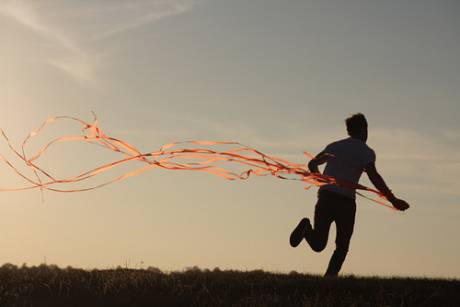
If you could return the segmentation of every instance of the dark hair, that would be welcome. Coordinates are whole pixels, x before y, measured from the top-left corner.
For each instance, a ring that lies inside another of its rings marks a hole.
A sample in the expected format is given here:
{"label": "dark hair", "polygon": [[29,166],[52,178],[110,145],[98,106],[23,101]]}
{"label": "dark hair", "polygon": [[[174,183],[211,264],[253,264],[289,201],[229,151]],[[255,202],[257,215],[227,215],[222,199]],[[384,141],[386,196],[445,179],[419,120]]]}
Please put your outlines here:
{"label": "dark hair", "polygon": [[367,129],[367,121],[365,117],[362,113],[357,113],[350,116],[350,117],[345,120],[348,134],[351,136],[359,134]]}

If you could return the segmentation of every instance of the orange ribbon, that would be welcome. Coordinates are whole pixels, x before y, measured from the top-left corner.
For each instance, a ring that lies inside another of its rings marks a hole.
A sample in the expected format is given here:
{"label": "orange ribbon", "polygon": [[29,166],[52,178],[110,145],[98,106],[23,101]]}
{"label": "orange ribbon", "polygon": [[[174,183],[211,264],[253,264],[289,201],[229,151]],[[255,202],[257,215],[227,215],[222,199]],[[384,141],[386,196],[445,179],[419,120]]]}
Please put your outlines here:
{"label": "orange ribbon", "polygon": [[[1,132],[9,147],[15,155],[23,161],[27,167],[31,169],[35,178],[31,178],[20,171],[8,160],[1,154],[0,159],[18,175],[28,182],[27,186],[11,188],[0,188],[0,191],[17,191],[33,189],[48,190],[58,192],[78,192],[96,189],[141,173],[154,168],[208,172],[228,180],[247,180],[251,175],[262,176],[271,175],[281,179],[302,181],[307,184],[304,189],[316,186],[331,184],[351,189],[367,191],[378,195],[379,199],[371,198],[357,192],[357,194],[381,205],[394,209],[387,201],[384,195],[378,191],[362,185],[337,179],[320,173],[311,173],[305,164],[298,164],[276,157],[267,155],[253,148],[237,142],[227,141],[218,141],[196,140],[177,142],[164,145],[157,151],[143,153],[134,146],[123,140],[106,135],[99,126],[96,116],[94,114],[94,122],[88,123],[75,117],[63,116],[50,117],[41,126],[29,133],[22,143],[20,150],[14,147],[2,129]],[[58,143],[71,141],[84,142],[100,146],[109,150],[124,155],[121,159],[105,164],[72,177],[64,178],[57,178],[48,171],[41,168],[37,163],[50,147]],[[60,136],[48,142],[32,156],[28,157],[25,152],[25,147],[33,137],[58,120],[67,120],[76,122],[82,126],[82,135]],[[90,187],[77,189],[61,188],[56,186],[81,182],[121,165],[133,161],[145,162],[144,166],[123,174],[108,181]],[[237,172],[216,164],[222,164],[246,167],[243,171]],[[196,145],[209,146],[207,147],[232,146],[236,148],[228,150],[220,150],[201,147]],[[307,157],[313,157],[310,153],[304,152]],[[192,148],[186,148],[189,144]]]}

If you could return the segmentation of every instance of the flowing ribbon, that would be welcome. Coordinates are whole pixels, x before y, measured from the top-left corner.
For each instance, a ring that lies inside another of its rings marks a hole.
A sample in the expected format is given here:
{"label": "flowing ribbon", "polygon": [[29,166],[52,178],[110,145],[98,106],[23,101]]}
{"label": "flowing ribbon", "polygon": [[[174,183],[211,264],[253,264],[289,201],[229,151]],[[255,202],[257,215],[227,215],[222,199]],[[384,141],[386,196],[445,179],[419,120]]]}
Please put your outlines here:
{"label": "flowing ribbon", "polygon": [[[101,130],[97,118],[93,112],[94,118],[93,122],[89,123],[75,117],[63,116],[50,117],[37,128],[30,132],[23,141],[20,149],[14,147],[5,132],[1,130],[2,135],[12,152],[30,168],[34,176],[29,177],[1,154],[0,159],[19,176],[27,182],[26,186],[10,188],[0,188],[0,191],[20,191],[33,189],[48,190],[56,192],[77,192],[93,190],[140,174],[148,170],[155,168],[206,172],[230,180],[247,180],[251,175],[260,176],[270,175],[280,179],[301,181],[306,184],[305,189],[314,186],[318,187],[331,184],[351,189],[366,191],[376,194],[379,198],[371,198],[357,191],[357,194],[378,204],[394,209],[388,202],[384,195],[378,191],[371,188],[318,173],[311,173],[305,164],[298,164],[276,157],[267,155],[254,148],[242,144],[238,142],[222,141],[194,140],[170,143],[162,146],[158,151],[143,153],[134,146],[123,140],[112,137],[106,134]],[[64,142],[83,142],[93,144],[122,155],[120,159],[104,164],[71,177],[59,178],[53,176],[51,172],[40,167],[38,162],[51,146]],[[63,120],[75,122],[82,126],[80,135],[70,135],[57,137],[48,142],[33,155],[28,156],[25,149],[30,140],[39,134],[50,125]],[[132,161],[144,162],[143,166],[96,185],[84,188],[63,188],[59,186],[68,186],[73,183],[79,183]],[[238,172],[226,167],[225,165],[245,167],[243,171]],[[227,150],[218,150],[213,147],[229,146],[234,148]],[[309,152],[303,152],[309,158],[313,157]]]}

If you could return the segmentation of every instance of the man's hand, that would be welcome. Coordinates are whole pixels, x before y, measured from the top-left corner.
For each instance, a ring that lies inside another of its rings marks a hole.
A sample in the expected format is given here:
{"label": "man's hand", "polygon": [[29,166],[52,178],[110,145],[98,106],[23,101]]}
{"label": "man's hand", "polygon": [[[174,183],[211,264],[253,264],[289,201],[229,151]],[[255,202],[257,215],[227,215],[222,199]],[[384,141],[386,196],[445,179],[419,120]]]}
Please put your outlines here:
{"label": "man's hand", "polygon": [[407,210],[410,206],[407,202],[401,199],[395,198],[395,199],[391,201],[392,205],[397,209],[401,211],[403,211]]}
{"label": "man's hand", "polygon": [[308,167],[311,173],[320,173],[318,166],[327,162],[329,155],[323,151],[313,158],[308,164]]}

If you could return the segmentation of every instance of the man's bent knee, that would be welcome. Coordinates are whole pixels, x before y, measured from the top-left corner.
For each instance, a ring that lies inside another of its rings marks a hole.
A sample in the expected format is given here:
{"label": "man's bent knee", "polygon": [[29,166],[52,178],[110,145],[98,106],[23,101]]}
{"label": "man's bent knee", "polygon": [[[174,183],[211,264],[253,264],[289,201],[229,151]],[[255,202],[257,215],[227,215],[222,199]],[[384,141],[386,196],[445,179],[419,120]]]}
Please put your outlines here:
{"label": "man's bent knee", "polygon": [[311,245],[312,250],[319,253],[320,252],[324,250],[326,246],[326,243],[321,243],[319,244],[315,244]]}

